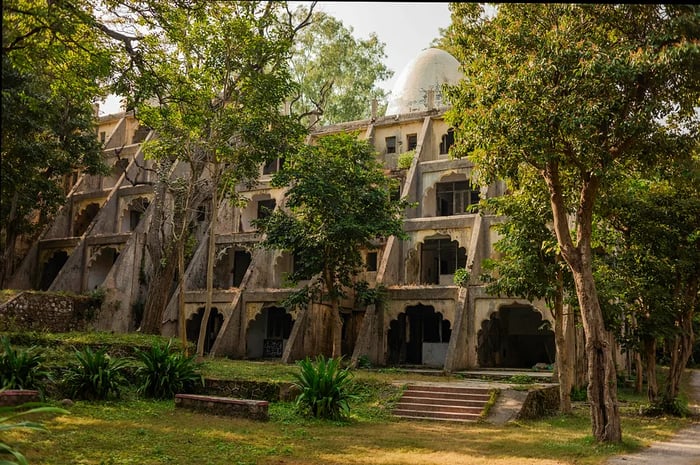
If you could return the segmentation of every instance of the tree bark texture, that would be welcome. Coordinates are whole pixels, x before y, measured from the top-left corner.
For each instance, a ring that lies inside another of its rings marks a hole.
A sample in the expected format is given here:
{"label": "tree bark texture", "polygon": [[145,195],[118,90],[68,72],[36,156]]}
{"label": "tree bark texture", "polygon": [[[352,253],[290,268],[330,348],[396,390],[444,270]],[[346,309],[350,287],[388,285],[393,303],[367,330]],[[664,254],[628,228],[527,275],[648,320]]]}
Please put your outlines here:
{"label": "tree bark texture", "polygon": [[577,225],[575,245],[569,225],[569,217],[559,173],[559,166],[556,160],[549,161],[541,172],[549,191],[553,217],[554,228],[562,255],[572,272],[581,314],[585,337],[585,346],[588,368],[588,398],[590,406],[593,436],[599,442],[621,442],[621,427],[617,395],[617,381],[613,350],[609,331],[606,330],[593,275],[591,242],[593,210],[599,180],[591,173],[582,173],[580,192],[576,214]]}
{"label": "tree bark texture", "polygon": [[573,318],[564,314],[563,295],[563,284],[561,273],[558,273],[557,280],[557,291],[554,302],[555,330],[556,362],[559,383],[560,409],[561,413],[570,413],[572,408],[571,405],[571,391],[573,380],[573,375],[574,363],[572,346],[571,342],[575,335],[573,331]]}

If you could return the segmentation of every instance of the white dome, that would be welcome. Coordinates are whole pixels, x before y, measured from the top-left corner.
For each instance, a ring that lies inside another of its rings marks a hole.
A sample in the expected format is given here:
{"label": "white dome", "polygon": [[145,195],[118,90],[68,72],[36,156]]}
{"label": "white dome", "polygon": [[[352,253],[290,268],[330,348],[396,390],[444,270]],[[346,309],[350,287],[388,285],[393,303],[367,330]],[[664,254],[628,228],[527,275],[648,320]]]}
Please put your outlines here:
{"label": "white dome", "polygon": [[455,84],[463,77],[459,67],[459,62],[447,52],[436,48],[428,48],[419,53],[403,70],[399,76],[392,90],[385,115],[395,115],[428,110],[428,90],[434,90],[434,103],[433,108],[439,108],[448,104],[443,102],[441,87],[444,83]]}

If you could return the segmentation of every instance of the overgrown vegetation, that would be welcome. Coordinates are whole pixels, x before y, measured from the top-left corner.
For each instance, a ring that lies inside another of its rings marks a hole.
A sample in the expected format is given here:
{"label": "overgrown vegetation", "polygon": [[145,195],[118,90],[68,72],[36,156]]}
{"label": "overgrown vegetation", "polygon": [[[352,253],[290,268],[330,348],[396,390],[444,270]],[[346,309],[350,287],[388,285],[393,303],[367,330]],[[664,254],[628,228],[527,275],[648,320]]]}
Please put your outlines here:
{"label": "overgrown vegetation", "polygon": [[12,347],[9,340],[5,335],[0,338],[0,345],[2,345],[2,352],[0,355],[0,388],[5,389],[38,389],[43,381],[49,377],[49,373],[44,367],[44,355],[40,347],[34,346],[24,349],[16,349]]}
{"label": "overgrown vegetation", "polygon": [[143,364],[136,372],[139,381],[138,392],[147,397],[158,399],[166,399],[173,398],[176,393],[184,393],[191,392],[198,383],[203,385],[203,377],[198,372],[198,365],[195,360],[197,355],[187,356],[181,352],[172,350],[172,340],[165,344],[155,344],[147,351],[137,351],[137,357]]}
{"label": "overgrown vegetation", "polygon": [[121,389],[127,382],[123,372],[127,362],[123,359],[113,359],[107,354],[105,348],[94,351],[87,346],[84,350],[75,352],[76,362],[67,368],[63,381],[69,391],[74,398],[89,400],[104,400],[111,396],[119,397]]}
{"label": "overgrown vegetation", "polygon": [[298,362],[299,372],[295,374],[296,380],[296,385],[301,391],[296,400],[296,405],[299,410],[313,417],[329,419],[340,419],[346,417],[350,410],[349,401],[355,397],[351,394],[352,380],[352,374],[348,368],[341,368],[341,358],[327,358],[323,356],[317,356],[314,362],[308,357]]}

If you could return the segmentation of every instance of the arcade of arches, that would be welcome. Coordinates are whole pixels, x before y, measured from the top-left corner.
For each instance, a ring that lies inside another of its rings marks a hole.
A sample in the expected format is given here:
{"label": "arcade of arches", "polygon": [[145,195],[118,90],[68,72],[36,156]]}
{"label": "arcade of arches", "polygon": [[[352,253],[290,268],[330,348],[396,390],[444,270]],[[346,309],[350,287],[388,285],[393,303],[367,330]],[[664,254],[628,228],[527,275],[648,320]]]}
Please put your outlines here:
{"label": "arcade of arches", "polygon": [[388,344],[388,363],[394,365],[401,364],[439,366],[444,365],[447,348],[451,335],[451,324],[449,320],[444,319],[441,313],[435,312],[434,307],[420,304],[414,306],[410,306],[395,319],[390,322],[387,340]]}

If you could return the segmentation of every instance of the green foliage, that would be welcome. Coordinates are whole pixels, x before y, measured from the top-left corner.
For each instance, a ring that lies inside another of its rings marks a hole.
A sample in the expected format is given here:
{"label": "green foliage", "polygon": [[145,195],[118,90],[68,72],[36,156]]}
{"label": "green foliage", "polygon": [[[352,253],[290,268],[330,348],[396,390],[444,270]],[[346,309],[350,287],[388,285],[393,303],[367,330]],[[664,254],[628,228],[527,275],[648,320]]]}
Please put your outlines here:
{"label": "green foliage", "polygon": [[391,200],[390,195],[395,181],[386,177],[375,157],[375,151],[369,142],[358,140],[355,134],[338,134],[321,137],[315,146],[306,146],[299,152],[287,159],[283,170],[277,173],[273,179],[273,186],[289,186],[286,195],[286,209],[276,209],[270,217],[254,221],[260,233],[267,235],[261,245],[268,248],[279,249],[292,253],[295,258],[295,271],[288,276],[292,283],[318,276],[310,285],[310,290],[321,290],[335,300],[343,294],[343,288],[353,286],[353,278],[363,267],[360,249],[377,247],[372,243],[394,235],[404,237],[402,215],[407,204],[405,200]]}
{"label": "green foliage", "polygon": [[3,351],[0,355],[0,388],[5,389],[35,389],[39,388],[42,381],[49,377],[49,372],[44,369],[44,356],[40,347],[32,346],[23,350],[18,350],[12,347],[8,336],[2,336],[0,339]]}
{"label": "green foliage", "polygon": [[355,295],[355,301],[357,305],[364,306],[373,305],[380,306],[387,300],[387,288],[380,283],[373,288],[369,288],[369,283],[365,281],[359,281],[354,285]]}
{"label": "green foliage", "polygon": [[86,347],[81,351],[75,351],[75,362],[66,368],[63,381],[73,397],[89,400],[105,400],[111,395],[119,397],[121,387],[127,383],[123,371],[127,362],[123,359],[113,359],[106,353],[106,349],[100,349],[93,351],[90,347]]}
{"label": "green foliage", "polygon": [[[291,70],[297,86],[291,109],[293,113],[300,116],[314,114],[318,116],[320,124],[331,124],[368,118],[370,114],[372,98],[382,100],[386,98],[385,91],[380,88],[378,83],[391,77],[393,73],[383,64],[385,44],[379,41],[377,35],[373,33],[366,39],[359,39],[353,36],[352,27],[347,27],[340,21],[321,11],[314,11],[311,18],[312,22],[297,35],[291,60]],[[306,8],[300,7],[295,14],[299,20],[309,13]]]}
{"label": "green foliage", "polygon": [[588,387],[584,386],[580,388],[573,387],[571,391],[571,401],[585,401],[587,398],[587,388]]}
{"label": "green foliage", "polygon": [[506,380],[510,383],[517,384],[532,384],[535,380],[534,378],[528,375],[512,375]]}
{"label": "green foliage", "polygon": [[341,368],[341,358],[327,358],[318,355],[314,361],[308,358],[298,361],[299,372],[295,373],[296,385],[301,391],[296,400],[296,404],[299,410],[317,418],[332,419],[341,419],[349,413],[349,401],[355,397],[351,394],[352,380],[352,374],[348,368]]}
{"label": "green foliage", "polygon": [[687,400],[683,398],[678,397],[670,400],[662,399],[652,404],[647,404],[640,407],[640,413],[645,416],[656,417],[662,416],[668,414],[678,417],[685,418],[692,414]]}
{"label": "green foliage", "polygon": [[453,279],[455,284],[461,287],[467,287],[471,277],[468,269],[464,268],[460,268],[455,271]]}
{"label": "green foliage", "polygon": [[[18,418],[30,415],[45,414],[49,413],[58,414],[68,414],[68,411],[60,408],[44,406],[37,406],[34,404],[26,404],[14,407],[0,407],[0,432],[10,431],[20,429],[25,429],[44,432],[48,431],[40,422],[26,421],[17,421]],[[24,465],[28,465],[27,459],[18,449],[0,440],[0,455],[8,455],[12,456],[15,462],[0,459],[0,464],[6,465],[11,464]]]}
{"label": "green foliage", "polygon": [[400,169],[409,169],[415,157],[415,150],[410,150],[399,155],[397,166]]}
{"label": "green foliage", "polygon": [[203,376],[198,373],[199,365],[195,362],[196,354],[187,358],[183,352],[172,352],[172,340],[165,344],[154,344],[149,351],[137,351],[137,357],[143,364],[136,373],[140,383],[137,392],[151,398],[164,399],[173,398],[176,393],[184,393],[191,392],[197,384],[203,385]]}

